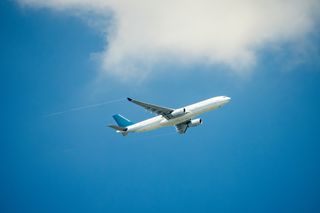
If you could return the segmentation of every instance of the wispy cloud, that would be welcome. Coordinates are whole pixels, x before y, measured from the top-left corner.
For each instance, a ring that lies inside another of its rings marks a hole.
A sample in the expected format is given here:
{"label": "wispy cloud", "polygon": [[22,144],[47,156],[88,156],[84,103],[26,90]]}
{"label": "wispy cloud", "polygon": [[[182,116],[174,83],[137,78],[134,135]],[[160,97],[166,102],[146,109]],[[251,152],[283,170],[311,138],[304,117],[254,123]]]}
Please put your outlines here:
{"label": "wispy cloud", "polygon": [[106,101],[94,104],[84,105],[71,108],[66,110],[50,113],[45,115],[44,117],[49,117],[56,116],[71,112],[83,110],[93,108],[95,108],[111,104],[126,100],[125,98],[120,98],[122,99],[118,99]]}
{"label": "wispy cloud", "polygon": [[[238,72],[244,72],[256,64],[257,51],[267,45],[276,45],[284,43],[293,43],[298,42],[314,29],[317,19],[317,14],[320,9],[318,0],[241,0],[227,0],[223,1],[213,0],[200,0],[196,1],[188,0],[68,0],[18,0],[19,3],[25,6],[44,8],[51,8],[57,10],[75,11],[79,14],[95,13],[100,17],[97,23],[104,17],[108,20],[112,14],[112,24],[105,25],[97,24],[106,35],[107,44],[104,52],[100,55],[102,67],[105,73],[130,78],[137,76],[142,77],[154,72],[154,66],[161,63],[177,63],[184,64],[202,63],[208,65],[223,64]],[[95,26],[95,21],[90,21]]]}

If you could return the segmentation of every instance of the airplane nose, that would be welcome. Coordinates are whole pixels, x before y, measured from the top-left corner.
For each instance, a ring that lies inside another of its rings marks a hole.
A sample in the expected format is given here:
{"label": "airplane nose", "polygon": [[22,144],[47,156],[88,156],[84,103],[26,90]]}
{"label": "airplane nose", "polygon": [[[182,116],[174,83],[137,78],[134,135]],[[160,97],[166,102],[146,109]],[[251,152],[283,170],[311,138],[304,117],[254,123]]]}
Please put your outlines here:
{"label": "airplane nose", "polygon": [[225,98],[227,102],[231,101],[231,98],[229,97],[225,97]]}

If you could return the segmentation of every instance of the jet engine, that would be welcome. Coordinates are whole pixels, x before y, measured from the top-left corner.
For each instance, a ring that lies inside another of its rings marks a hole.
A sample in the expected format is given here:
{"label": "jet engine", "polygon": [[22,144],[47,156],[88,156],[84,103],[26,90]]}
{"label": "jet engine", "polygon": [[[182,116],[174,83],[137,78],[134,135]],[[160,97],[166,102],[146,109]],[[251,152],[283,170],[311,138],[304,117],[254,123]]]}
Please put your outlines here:
{"label": "jet engine", "polygon": [[177,117],[185,114],[186,112],[185,108],[182,108],[174,110],[171,114],[173,117]]}
{"label": "jet engine", "polygon": [[198,118],[197,119],[193,119],[188,123],[188,127],[194,127],[199,125],[202,124],[202,119]]}

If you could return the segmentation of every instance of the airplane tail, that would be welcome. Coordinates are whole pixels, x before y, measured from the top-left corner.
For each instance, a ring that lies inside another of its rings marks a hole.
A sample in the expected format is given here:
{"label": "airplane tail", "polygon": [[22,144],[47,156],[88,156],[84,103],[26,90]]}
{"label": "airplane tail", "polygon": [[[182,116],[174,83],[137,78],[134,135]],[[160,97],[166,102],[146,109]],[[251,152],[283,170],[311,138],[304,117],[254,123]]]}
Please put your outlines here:
{"label": "airplane tail", "polygon": [[117,115],[113,115],[114,120],[115,120],[119,127],[126,127],[130,125],[134,124],[134,123],[126,118],[119,114],[115,114]]}
{"label": "airplane tail", "polygon": [[107,125],[110,127],[116,130],[116,132],[120,133],[124,136],[126,136],[128,134],[127,129],[126,127],[130,125],[134,124],[134,123],[126,118],[119,114],[115,114],[117,115],[113,115],[114,120],[115,120],[118,125],[119,126],[115,125]]}
{"label": "airplane tail", "polygon": [[128,134],[127,129],[127,128],[116,126],[118,125],[108,125],[108,127],[115,129],[117,133],[121,133],[124,137],[125,136]]}
{"label": "airplane tail", "polygon": [[127,131],[127,128],[122,127],[115,125],[108,125],[108,127],[112,128],[118,131],[123,132]]}

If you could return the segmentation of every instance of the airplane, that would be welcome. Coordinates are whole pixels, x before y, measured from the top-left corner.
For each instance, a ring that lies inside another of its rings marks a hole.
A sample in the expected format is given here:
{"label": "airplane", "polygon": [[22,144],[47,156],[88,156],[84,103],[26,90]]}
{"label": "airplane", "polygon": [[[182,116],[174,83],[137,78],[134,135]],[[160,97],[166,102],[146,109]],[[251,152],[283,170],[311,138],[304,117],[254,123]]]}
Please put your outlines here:
{"label": "airplane", "polygon": [[158,115],[149,119],[136,123],[134,123],[123,116],[119,114],[113,115],[114,120],[116,121],[117,125],[107,125],[114,129],[117,133],[121,133],[124,137],[129,133],[140,132],[144,132],[154,130],[162,127],[169,126],[175,126],[178,133],[182,134],[186,133],[187,129],[190,127],[194,127],[202,124],[202,118],[194,118],[201,114],[221,107],[229,102],[230,102],[231,98],[226,96],[219,96],[211,98],[177,109],[169,108],[147,103],[132,99],[133,98],[126,98],[131,102],[138,105],[151,112],[152,112]]}

